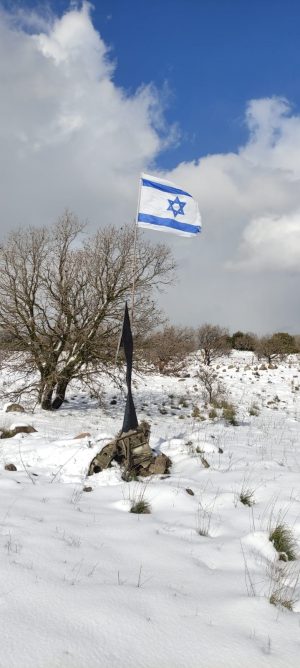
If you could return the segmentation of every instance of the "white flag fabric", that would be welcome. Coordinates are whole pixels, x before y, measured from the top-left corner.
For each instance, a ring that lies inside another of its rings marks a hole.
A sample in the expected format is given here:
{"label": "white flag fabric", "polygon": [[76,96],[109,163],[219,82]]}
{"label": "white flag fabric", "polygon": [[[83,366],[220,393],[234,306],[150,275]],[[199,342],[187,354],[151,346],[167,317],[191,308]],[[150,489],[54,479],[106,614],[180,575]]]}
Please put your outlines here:
{"label": "white flag fabric", "polygon": [[157,178],[146,174],[142,174],[141,179],[139,207],[137,217],[137,225],[140,227],[174,233],[181,236],[190,237],[197,235],[201,230],[201,219],[198,204],[189,193],[179,188],[174,184],[166,180]]}

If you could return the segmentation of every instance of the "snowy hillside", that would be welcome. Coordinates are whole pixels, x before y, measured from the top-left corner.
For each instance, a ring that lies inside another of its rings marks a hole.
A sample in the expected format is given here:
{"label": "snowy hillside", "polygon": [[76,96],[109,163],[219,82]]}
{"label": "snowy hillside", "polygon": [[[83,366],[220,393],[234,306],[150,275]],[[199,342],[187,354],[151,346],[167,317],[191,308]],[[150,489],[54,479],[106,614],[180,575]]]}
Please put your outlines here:
{"label": "snowy hillside", "polygon": [[[237,353],[214,366],[230,400],[237,409],[235,426],[224,419],[219,408],[212,412],[205,406],[195,364],[189,365],[183,378],[150,374],[134,380],[134,395],[138,417],[151,421],[151,445],[172,459],[171,475],[124,483],[118,465],[87,478],[88,466],[94,456],[121,429],[125,397],[105,379],[105,394],[102,408],[76,385],[71,386],[64,407],[54,414],[37,409],[22,414],[6,413],[3,399],[0,428],[7,430],[21,423],[33,426],[36,432],[0,439],[0,609],[1,619],[0,668],[230,668],[241,667],[295,668],[299,665],[300,584],[297,579],[300,565],[300,364],[296,356],[272,370],[258,364],[250,353]],[[296,558],[288,562],[286,554],[279,555],[269,537],[277,525],[290,529]],[[142,498],[150,504],[150,514],[129,513],[134,500]],[[17,470],[4,470],[11,463]]]}

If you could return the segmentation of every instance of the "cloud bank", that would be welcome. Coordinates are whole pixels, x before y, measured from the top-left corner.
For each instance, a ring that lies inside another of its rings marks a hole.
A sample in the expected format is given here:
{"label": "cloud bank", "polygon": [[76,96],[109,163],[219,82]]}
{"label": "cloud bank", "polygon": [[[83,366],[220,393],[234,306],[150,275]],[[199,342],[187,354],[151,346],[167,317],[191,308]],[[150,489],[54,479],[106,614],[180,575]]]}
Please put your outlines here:
{"label": "cloud bank", "polygon": [[[19,11],[16,15],[0,12],[0,148],[1,234],[20,225],[52,223],[66,206],[88,221],[92,229],[105,224],[126,222],[134,219],[139,173],[144,170],[159,174],[159,156],[167,144],[174,140],[175,130],[164,123],[163,99],[151,83],[132,93],[124,91],[114,83],[115,63],[109,49],[93,25],[89,3],[84,3],[80,8],[72,8],[61,17]],[[248,101],[244,121],[248,130],[248,141],[234,153],[209,155],[193,162],[179,164],[165,176],[191,192],[199,200],[203,218],[203,235],[196,243],[152,233],[152,239],[171,243],[180,266],[178,283],[162,300],[171,318],[177,322],[197,324],[207,320],[228,326],[263,331],[278,329],[300,330],[298,300],[300,259],[300,117],[282,97]]]}
{"label": "cloud bank", "polygon": [[43,32],[32,32],[35,23],[39,26],[38,17],[30,16],[30,34],[21,14],[13,17],[2,13],[0,24],[0,74],[2,103],[0,109],[1,171],[1,187],[4,198],[3,227],[54,219],[67,205],[81,216],[90,218],[94,225],[132,219],[134,215],[133,201],[137,193],[137,174],[156,157],[164,141],[160,105],[157,93],[153,86],[143,86],[132,96],[115,86],[113,80],[114,65],[105,44],[93,27],[88,3],[84,3],[80,10],[72,9],[61,18],[48,19]]}

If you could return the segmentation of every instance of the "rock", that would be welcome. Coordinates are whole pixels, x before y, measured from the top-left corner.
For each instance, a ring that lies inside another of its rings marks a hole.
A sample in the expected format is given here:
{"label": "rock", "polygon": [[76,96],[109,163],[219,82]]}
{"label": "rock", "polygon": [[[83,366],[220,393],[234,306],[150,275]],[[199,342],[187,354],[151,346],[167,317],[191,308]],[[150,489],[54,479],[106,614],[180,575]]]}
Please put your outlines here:
{"label": "rock", "polygon": [[25,411],[25,410],[21,404],[13,403],[7,405],[5,412],[11,412],[24,413]]}
{"label": "rock", "polygon": [[83,486],[83,491],[86,492],[92,492],[93,488],[90,486],[85,486],[84,488]]}
{"label": "rock", "polygon": [[4,470],[11,471],[17,471],[17,467],[12,463],[8,463],[10,464],[6,464],[4,468],[6,469]]}
{"label": "rock", "polygon": [[17,434],[24,433],[28,434],[33,433],[37,431],[35,428],[30,425],[23,425],[19,424],[21,425],[16,425],[11,427],[8,429],[2,430],[2,432],[0,436],[1,439],[10,438],[16,435]]}
{"label": "rock", "polygon": [[28,434],[37,432],[37,431],[33,426],[29,425],[23,425],[19,424],[21,425],[16,425],[16,426],[12,428],[12,430],[14,433],[13,435],[21,433],[25,433]]}
{"label": "rock", "polygon": [[149,444],[150,432],[150,426],[146,421],[142,421],[136,429],[125,433],[121,433],[111,442],[104,447],[93,459],[90,464],[88,472],[89,476],[110,467],[113,460],[117,462],[123,470],[122,478],[127,481],[135,479],[139,476],[146,477],[150,475],[162,475],[168,473],[171,466],[171,460],[165,455],[161,453],[158,455],[152,451]]}
{"label": "rock", "polygon": [[209,468],[210,466],[210,465],[204,456],[200,454],[200,459],[202,464],[204,468]]}
{"label": "rock", "polygon": [[187,487],[185,491],[190,495],[194,496],[194,493],[192,489],[188,488]]}
{"label": "rock", "polygon": [[80,439],[88,437],[91,437],[91,434],[88,432],[82,432],[80,433],[74,437],[74,440]]}
{"label": "rock", "polygon": [[153,456],[148,466],[139,469],[138,474],[142,476],[155,475],[161,475],[169,472],[172,463],[169,457],[162,453],[156,456]]}

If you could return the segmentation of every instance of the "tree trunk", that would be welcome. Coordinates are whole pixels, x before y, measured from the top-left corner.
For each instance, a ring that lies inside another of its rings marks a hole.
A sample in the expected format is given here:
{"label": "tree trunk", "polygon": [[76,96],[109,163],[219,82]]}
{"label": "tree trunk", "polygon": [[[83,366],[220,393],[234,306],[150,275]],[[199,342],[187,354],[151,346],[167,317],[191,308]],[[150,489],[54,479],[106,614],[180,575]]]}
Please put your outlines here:
{"label": "tree trunk", "polygon": [[159,372],[162,374],[164,374],[165,365],[165,361],[161,359],[159,359],[158,364]]}
{"label": "tree trunk", "polygon": [[203,349],[204,353],[204,364],[208,366],[210,366],[211,361],[210,350],[206,348]]}
{"label": "tree trunk", "polygon": [[41,407],[45,410],[52,410],[52,397],[55,385],[55,383],[45,383],[42,393],[41,402]]}
{"label": "tree trunk", "polygon": [[60,408],[65,398],[65,395],[67,387],[71,379],[67,378],[62,378],[64,379],[59,380],[57,384],[55,397],[53,401],[52,400],[52,404],[51,409],[56,410]]}

